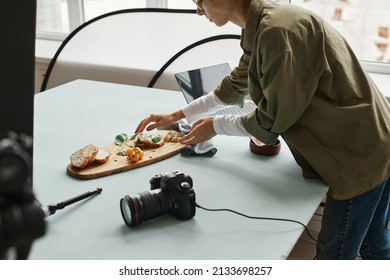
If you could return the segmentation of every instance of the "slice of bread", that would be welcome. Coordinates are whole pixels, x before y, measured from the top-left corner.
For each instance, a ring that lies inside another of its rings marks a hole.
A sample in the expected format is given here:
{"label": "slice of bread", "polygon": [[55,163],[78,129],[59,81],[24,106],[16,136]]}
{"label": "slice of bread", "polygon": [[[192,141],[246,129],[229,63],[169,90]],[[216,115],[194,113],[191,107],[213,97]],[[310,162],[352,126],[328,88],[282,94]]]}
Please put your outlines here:
{"label": "slice of bread", "polygon": [[141,148],[157,148],[163,146],[165,143],[164,138],[162,135],[158,134],[138,133],[140,134],[137,134],[134,140],[136,146],[140,147]]}
{"label": "slice of bread", "polygon": [[80,168],[84,168],[93,162],[95,159],[99,149],[94,145],[93,144],[89,144],[83,148],[78,150],[73,153],[70,157],[71,164],[75,167]]}
{"label": "slice of bread", "polygon": [[184,134],[177,131],[171,130],[166,134],[166,135],[164,139],[165,142],[177,142],[182,138],[184,137]]}
{"label": "slice of bread", "polygon": [[94,163],[102,164],[106,162],[107,162],[108,158],[110,157],[110,153],[106,150],[102,149],[99,149],[95,158]]}
{"label": "slice of bread", "polygon": [[87,152],[82,149],[80,149],[76,151],[70,156],[70,158],[71,163],[74,167],[79,168],[84,168],[88,165],[90,157],[89,156]]}
{"label": "slice of bread", "polygon": [[90,144],[86,146],[82,149],[88,154],[89,158],[88,165],[93,163],[95,159],[99,149],[95,146],[96,145]]}

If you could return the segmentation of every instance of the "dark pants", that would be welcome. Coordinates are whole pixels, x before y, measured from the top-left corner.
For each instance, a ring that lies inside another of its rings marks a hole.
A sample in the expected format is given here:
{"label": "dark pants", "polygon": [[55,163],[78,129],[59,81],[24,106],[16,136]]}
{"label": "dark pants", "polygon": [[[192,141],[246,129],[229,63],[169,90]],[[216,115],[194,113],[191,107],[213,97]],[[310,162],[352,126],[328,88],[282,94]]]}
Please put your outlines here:
{"label": "dark pants", "polygon": [[359,252],[363,259],[390,259],[390,237],[389,226],[390,212],[389,208],[390,200],[390,179],[387,179],[375,188],[363,194],[351,199],[345,200],[336,200],[329,196],[326,201],[322,221],[322,227],[318,237],[317,250],[318,251],[317,258],[320,259],[345,260],[358,258]]}

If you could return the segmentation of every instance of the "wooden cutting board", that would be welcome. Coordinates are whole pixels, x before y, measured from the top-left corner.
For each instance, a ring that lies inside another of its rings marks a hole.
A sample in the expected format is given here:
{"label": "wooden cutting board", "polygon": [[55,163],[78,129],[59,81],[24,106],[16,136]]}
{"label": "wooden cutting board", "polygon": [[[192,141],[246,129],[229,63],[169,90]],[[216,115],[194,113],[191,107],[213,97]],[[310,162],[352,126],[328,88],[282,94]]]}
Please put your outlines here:
{"label": "wooden cutting board", "polygon": [[[156,148],[141,148],[144,152],[144,157],[136,163],[131,162],[126,156],[121,156],[116,154],[118,150],[118,146],[114,143],[99,148],[107,150],[110,154],[110,156],[105,164],[93,164],[83,169],[77,168],[70,164],[67,167],[67,173],[75,178],[84,179],[92,179],[127,171],[154,163],[178,154],[183,145],[179,143],[171,142],[166,142],[163,146]],[[170,130],[161,130],[155,133],[165,136]],[[130,145],[134,145],[133,139],[126,142]]]}

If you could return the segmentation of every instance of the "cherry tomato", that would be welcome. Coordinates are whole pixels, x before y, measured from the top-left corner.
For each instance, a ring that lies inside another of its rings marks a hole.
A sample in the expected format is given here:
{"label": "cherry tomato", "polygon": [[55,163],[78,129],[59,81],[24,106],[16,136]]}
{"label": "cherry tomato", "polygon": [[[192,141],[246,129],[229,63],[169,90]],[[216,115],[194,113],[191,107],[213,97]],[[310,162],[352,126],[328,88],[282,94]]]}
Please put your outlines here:
{"label": "cherry tomato", "polygon": [[144,155],[144,153],[139,147],[135,147],[134,150],[134,152],[138,154],[139,155],[139,159],[142,159]]}
{"label": "cherry tomato", "polygon": [[128,157],[131,161],[131,162],[135,163],[135,162],[139,161],[140,157],[139,159],[139,154],[133,151]]}
{"label": "cherry tomato", "polygon": [[128,148],[127,148],[126,152],[127,156],[131,155],[131,154],[133,151],[134,150],[130,147]]}

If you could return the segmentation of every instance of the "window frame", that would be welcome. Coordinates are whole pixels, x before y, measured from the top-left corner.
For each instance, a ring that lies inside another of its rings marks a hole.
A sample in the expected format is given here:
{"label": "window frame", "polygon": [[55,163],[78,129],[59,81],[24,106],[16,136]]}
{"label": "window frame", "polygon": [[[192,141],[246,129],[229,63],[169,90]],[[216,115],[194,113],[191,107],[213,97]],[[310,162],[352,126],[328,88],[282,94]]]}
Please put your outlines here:
{"label": "window frame", "polygon": [[[67,0],[69,21],[69,28],[71,32],[79,26],[85,22],[84,9],[84,0]],[[390,63],[384,62],[372,61],[360,60],[361,63],[365,70],[371,73],[390,74]],[[38,31],[36,33],[36,38],[39,39],[48,40],[63,41],[68,35],[67,33]],[[146,0],[146,8],[168,8],[168,0]],[[290,3],[292,0],[283,0]]]}
{"label": "window frame", "polygon": [[[70,31],[71,32],[79,26],[85,22],[84,4],[84,0],[67,0],[68,6],[69,21]],[[168,6],[168,0],[145,0],[146,2],[146,8],[167,8]]]}
{"label": "window frame", "polygon": [[[66,0],[68,8],[69,34],[85,22],[85,17],[84,0]],[[58,32],[52,32],[37,30],[36,35],[37,39],[49,40],[62,41],[68,36],[68,33]],[[168,0],[146,0],[146,8],[168,8]]]}

